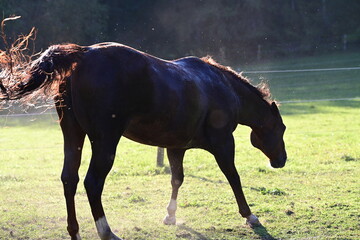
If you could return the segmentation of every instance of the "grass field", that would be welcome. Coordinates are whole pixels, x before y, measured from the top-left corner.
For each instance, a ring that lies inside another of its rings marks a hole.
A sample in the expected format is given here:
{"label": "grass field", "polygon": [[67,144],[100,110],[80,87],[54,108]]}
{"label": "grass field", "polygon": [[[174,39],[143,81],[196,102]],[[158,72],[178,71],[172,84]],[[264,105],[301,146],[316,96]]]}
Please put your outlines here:
{"label": "grass field", "polygon": [[[255,80],[260,79],[268,80],[273,94],[278,100],[285,101],[309,100],[324,99],[349,98],[360,97],[360,69],[356,70],[326,71],[304,72],[291,72],[261,73],[250,73],[244,74]],[[360,67],[360,52],[349,53],[335,54],[316,57],[309,57],[290,59],[274,62],[267,62],[253,66],[246,66],[240,70],[245,71],[290,70],[323,69]]]}
{"label": "grass field", "polygon": [[[285,239],[360,239],[360,139],[360,100],[294,103],[283,103],[281,110],[287,129],[285,136],[289,160],[285,168],[276,170],[271,168],[263,154],[252,147],[249,141],[249,128],[240,125],[235,133],[236,143],[236,165],[241,177],[245,194],[253,212],[259,217],[264,226],[253,229],[247,227],[237,212],[237,207],[231,190],[211,155],[201,150],[188,150],[185,160],[185,181],[179,193],[178,222],[177,226],[164,226],[162,222],[171,191],[168,167],[160,168],[155,167],[156,148],[140,145],[123,138],[118,146],[117,159],[107,180],[103,196],[104,207],[113,230],[120,236],[126,239]],[[66,228],[66,213],[60,178],[62,163],[62,136],[54,115],[45,115],[19,118],[0,117],[0,239],[68,239]],[[329,89],[335,85],[336,79],[333,72],[324,72],[316,77],[302,76],[289,76],[277,81],[279,74],[267,75],[275,97],[281,101],[329,98],[334,95]],[[305,60],[311,68],[310,60],[324,68],[339,66],[349,67],[359,63],[360,55],[352,54],[313,59],[283,62],[272,65],[271,69],[299,69]],[[80,184],[76,196],[78,217],[82,239],[98,239],[83,185]],[[358,71],[350,71],[347,76],[339,74],[339,79],[349,81],[350,87],[344,85],[337,90],[338,97],[360,97],[360,79]],[[89,162],[90,152],[88,141],[84,150],[80,176],[83,181]],[[309,83],[311,78],[319,89],[307,83],[301,87],[301,79]],[[279,85],[289,86],[290,92],[280,89]],[[255,68],[262,69],[270,68],[266,64]],[[338,66],[328,59],[336,59]],[[300,90],[310,94],[304,96]],[[291,85],[297,83],[299,87]]]}

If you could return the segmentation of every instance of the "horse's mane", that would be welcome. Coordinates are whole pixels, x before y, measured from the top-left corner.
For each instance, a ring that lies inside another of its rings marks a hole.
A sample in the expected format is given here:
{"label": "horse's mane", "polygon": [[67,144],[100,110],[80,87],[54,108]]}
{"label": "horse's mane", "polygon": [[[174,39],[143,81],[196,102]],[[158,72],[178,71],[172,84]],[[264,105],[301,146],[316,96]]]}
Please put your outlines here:
{"label": "horse's mane", "polygon": [[246,86],[253,92],[270,104],[272,102],[270,90],[268,85],[266,82],[262,81],[257,85],[256,86],[252,85],[250,79],[246,78],[248,77],[243,76],[241,72],[239,73],[232,69],[231,67],[222,65],[218,63],[210,56],[206,56],[206,57],[201,58],[201,60],[221,70],[222,71],[226,72],[236,78],[243,82],[245,86]]}

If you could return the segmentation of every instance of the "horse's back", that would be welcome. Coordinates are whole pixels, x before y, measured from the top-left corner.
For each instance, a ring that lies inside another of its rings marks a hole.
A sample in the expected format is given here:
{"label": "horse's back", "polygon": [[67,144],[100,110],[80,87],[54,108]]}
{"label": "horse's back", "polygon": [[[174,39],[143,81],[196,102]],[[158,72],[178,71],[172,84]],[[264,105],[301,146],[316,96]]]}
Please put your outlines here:
{"label": "horse's back", "polygon": [[[98,129],[100,125],[106,125],[112,122],[110,118],[115,116],[118,120],[118,124],[127,124],[124,135],[129,138],[142,143],[167,147],[180,147],[188,146],[197,137],[202,134],[205,122],[213,103],[223,101],[219,96],[229,93],[218,93],[230,90],[220,82],[222,76],[211,66],[198,58],[190,57],[169,61],[160,59],[120,44],[112,43],[104,43],[91,46],[80,64],[72,82],[73,96],[75,111],[83,123],[86,129]],[[228,104],[218,104],[218,108],[228,105]]]}

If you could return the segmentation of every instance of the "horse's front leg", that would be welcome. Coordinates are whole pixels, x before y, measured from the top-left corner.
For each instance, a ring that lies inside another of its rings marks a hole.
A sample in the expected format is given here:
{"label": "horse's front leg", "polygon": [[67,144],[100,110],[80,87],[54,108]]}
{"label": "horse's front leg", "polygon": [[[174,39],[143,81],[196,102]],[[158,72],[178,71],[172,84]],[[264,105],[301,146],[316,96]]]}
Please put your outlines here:
{"label": "horse's front leg", "polygon": [[67,222],[68,224],[67,229],[70,235],[72,240],[77,240],[81,239],[79,233],[79,226],[76,217],[74,197],[76,192],[77,186],[79,180],[78,171],[80,165],[82,149],[85,137],[85,133],[81,129],[76,120],[70,107],[65,109],[63,108],[57,107],[60,119],[60,124],[62,129],[64,140],[64,163],[62,172],[61,179],[63,183],[64,193],[66,201],[67,211]]}
{"label": "horse's front leg", "polygon": [[167,149],[167,155],[169,160],[172,176],[171,178],[172,192],[170,201],[167,207],[167,211],[168,213],[164,219],[163,222],[167,225],[172,225],[176,224],[176,217],[175,215],[177,207],[177,199],[178,191],[183,182],[184,177],[183,168],[183,158],[186,150],[184,149]]}
{"label": "horse's front leg", "polygon": [[218,139],[216,137],[212,138],[212,144],[211,142],[210,152],[214,155],[219,166],[222,172],[223,172],[232,188],[239,208],[239,212],[241,216],[247,219],[246,222],[250,227],[261,224],[260,223],[257,217],[251,213],[251,211],[246,201],[242,188],[239,176],[235,166],[234,159],[234,151],[235,149],[233,136],[229,134],[229,136]]}
{"label": "horse's front leg", "polygon": [[89,168],[84,182],[88,198],[91,208],[92,214],[94,218],[99,237],[103,240],[121,240],[111,230],[106,218],[102,204],[101,197],[106,177],[112,167],[115,156],[116,146],[120,138],[105,134],[97,140],[97,138],[91,139],[92,152],[92,156]]}

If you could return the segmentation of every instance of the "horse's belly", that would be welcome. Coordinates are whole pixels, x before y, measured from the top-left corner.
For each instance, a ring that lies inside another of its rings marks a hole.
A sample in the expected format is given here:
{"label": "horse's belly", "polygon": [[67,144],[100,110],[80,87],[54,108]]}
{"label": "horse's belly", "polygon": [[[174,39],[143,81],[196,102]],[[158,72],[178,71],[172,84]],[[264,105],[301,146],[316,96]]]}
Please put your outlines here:
{"label": "horse's belly", "polygon": [[198,129],[198,124],[186,124],[186,122],[180,123],[157,120],[150,122],[145,121],[142,119],[135,119],[130,122],[123,135],[127,138],[140,143],[148,145],[164,147],[166,148],[171,147],[175,147],[184,148],[189,147],[195,136]]}

